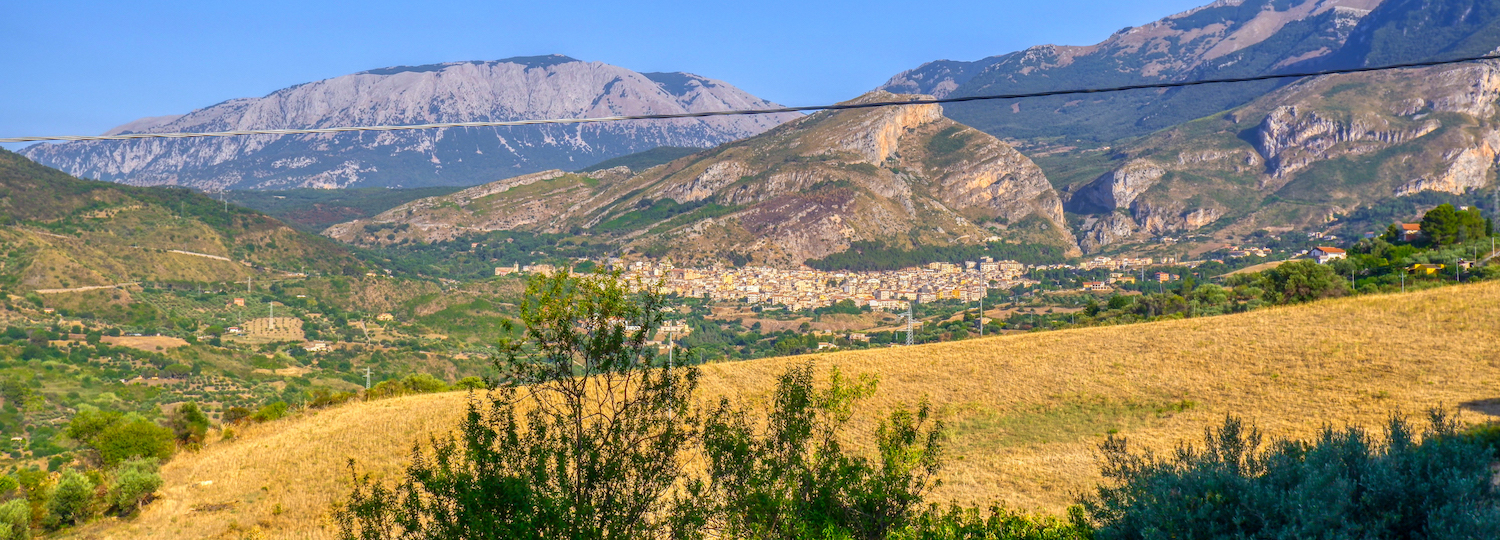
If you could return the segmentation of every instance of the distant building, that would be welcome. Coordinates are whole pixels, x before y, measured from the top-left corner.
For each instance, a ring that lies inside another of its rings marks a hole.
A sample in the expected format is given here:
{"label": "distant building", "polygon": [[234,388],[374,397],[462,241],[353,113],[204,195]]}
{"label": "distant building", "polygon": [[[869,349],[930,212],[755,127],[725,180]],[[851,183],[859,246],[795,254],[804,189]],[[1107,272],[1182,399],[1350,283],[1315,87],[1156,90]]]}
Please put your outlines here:
{"label": "distant building", "polygon": [[1419,223],[1400,223],[1399,227],[1401,235],[1400,240],[1409,242],[1415,240],[1421,236],[1421,227]]}
{"label": "distant building", "polygon": [[394,315],[390,313],[386,312],[387,313],[381,313],[376,316],[377,321],[394,321]]}
{"label": "distant building", "polygon": [[245,299],[243,298],[234,298],[232,303],[236,306],[242,307],[245,306]]}
{"label": "distant building", "polygon": [[1333,247],[1319,246],[1309,251],[1309,255],[1315,259],[1320,264],[1325,264],[1332,261],[1346,258],[1347,254],[1345,250]]}
{"label": "distant building", "polygon": [[496,267],[494,273],[495,276],[505,276],[521,272],[519,262],[510,267]]}
{"label": "distant building", "polygon": [[1108,284],[1104,282],[1095,281],[1083,282],[1083,289],[1085,290],[1099,292],[1107,292],[1112,290],[1112,287]]}
{"label": "distant building", "polygon": [[1444,269],[1446,265],[1440,264],[1422,264],[1415,264],[1409,269],[1411,273],[1421,275],[1433,275]]}

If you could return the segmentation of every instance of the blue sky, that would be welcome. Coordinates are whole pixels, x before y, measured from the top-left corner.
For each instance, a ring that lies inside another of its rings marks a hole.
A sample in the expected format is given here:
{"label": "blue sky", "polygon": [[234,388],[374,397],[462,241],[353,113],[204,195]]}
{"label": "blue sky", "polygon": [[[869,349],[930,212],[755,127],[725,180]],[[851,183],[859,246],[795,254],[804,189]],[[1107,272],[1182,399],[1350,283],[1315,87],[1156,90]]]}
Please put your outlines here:
{"label": "blue sky", "polygon": [[1203,4],[1210,0],[1002,0],[982,3],[904,2],[640,2],[530,1],[325,2],[299,1],[88,2],[48,0],[8,3],[0,15],[0,136],[95,134],[139,117],[181,113],[236,97],[259,96],[290,85],[381,67],[558,53],[642,71],[685,71],[724,80],[759,96],[788,105],[807,105],[846,100],[874,87],[900,71],[937,59],[971,60],[1045,43],[1084,45],[1098,42],[1122,27],[1138,25]]}

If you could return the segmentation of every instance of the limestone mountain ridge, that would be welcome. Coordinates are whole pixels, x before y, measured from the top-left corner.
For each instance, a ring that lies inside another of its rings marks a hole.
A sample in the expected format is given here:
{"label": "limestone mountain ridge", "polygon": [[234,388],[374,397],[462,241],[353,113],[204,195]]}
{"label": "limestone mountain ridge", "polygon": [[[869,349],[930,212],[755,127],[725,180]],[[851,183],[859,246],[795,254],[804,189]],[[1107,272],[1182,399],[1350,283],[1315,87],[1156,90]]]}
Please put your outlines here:
{"label": "limestone mountain ridge", "polygon": [[[445,129],[307,135],[80,142],[34,145],[21,151],[31,159],[78,176],[138,185],[179,185],[202,190],[373,187],[412,187],[478,184],[510,176],[555,168],[578,169],[599,161],[662,146],[708,147],[760,133],[799,114],[787,114],[580,125]],[[517,120],[695,112],[777,106],[721,81],[686,73],[639,73],[620,67],[555,55],[376,69],[288,87],[259,98],[233,99],[185,114],[140,119],[109,132],[181,132]]]}

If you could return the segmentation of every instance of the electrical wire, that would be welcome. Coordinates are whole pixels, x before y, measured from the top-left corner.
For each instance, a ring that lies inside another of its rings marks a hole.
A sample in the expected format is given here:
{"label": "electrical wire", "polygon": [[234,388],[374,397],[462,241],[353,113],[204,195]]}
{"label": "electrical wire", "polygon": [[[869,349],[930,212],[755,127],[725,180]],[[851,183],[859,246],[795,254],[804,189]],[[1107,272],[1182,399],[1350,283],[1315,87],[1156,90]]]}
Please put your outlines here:
{"label": "electrical wire", "polygon": [[1116,92],[1146,89],[1165,89],[1195,86],[1312,77],[1426,67],[1500,59],[1500,54],[1368,67],[1325,70],[1310,72],[1260,75],[1248,77],[1143,84],[1087,89],[1071,89],[1026,93],[971,96],[792,107],[683,113],[556,119],[541,119],[505,121],[452,122],[405,125],[358,126],[296,129],[258,129],[212,132],[136,133],[113,135],[73,136],[39,136],[0,138],[0,143],[51,141],[92,141],[239,136],[250,135],[288,135],[378,131],[400,131],[444,128],[499,127],[581,124],[639,120],[653,120],[758,115],[798,112],[829,111],[968,102]]}

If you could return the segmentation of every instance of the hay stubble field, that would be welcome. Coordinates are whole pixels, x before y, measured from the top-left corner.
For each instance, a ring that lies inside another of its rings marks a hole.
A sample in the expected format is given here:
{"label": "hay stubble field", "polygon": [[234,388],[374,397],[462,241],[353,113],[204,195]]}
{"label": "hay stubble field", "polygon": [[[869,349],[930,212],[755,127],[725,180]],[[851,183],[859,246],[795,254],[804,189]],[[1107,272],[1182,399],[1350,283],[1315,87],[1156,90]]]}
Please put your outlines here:
{"label": "hay stubble field", "polygon": [[[950,427],[948,465],[931,501],[976,504],[998,501],[1013,508],[1058,513],[1098,481],[1095,447],[1112,430],[1138,444],[1161,450],[1200,438],[1203,429],[1234,413],[1271,435],[1306,437],[1325,425],[1379,427],[1394,412],[1418,416],[1431,407],[1446,407],[1470,422],[1489,421],[1490,400],[1500,397],[1500,283],[1485,283],[1402,294],[1367,296],[1218,317],[1016,335],[922,346],[705,365],[700,398],[762,399],[788,365],[811,361],[823,372],[835,366],[847,373],[879,376],[879,393],[860,409],[851,436],[867,440],[879,417],[896,404],[930,400]],[[412,444],[427,434],[452,428],[469,395],[449,392],[354,404],[239,430],[237,440],[213,443],[195,453],[179,455],[163,468],[162,496],[133,521],[100,521],[69,533],[74,538],[334,538],[327,526],[328,507],[349,489],[348,459],[381,477],[394,478],[409,460]]]}

